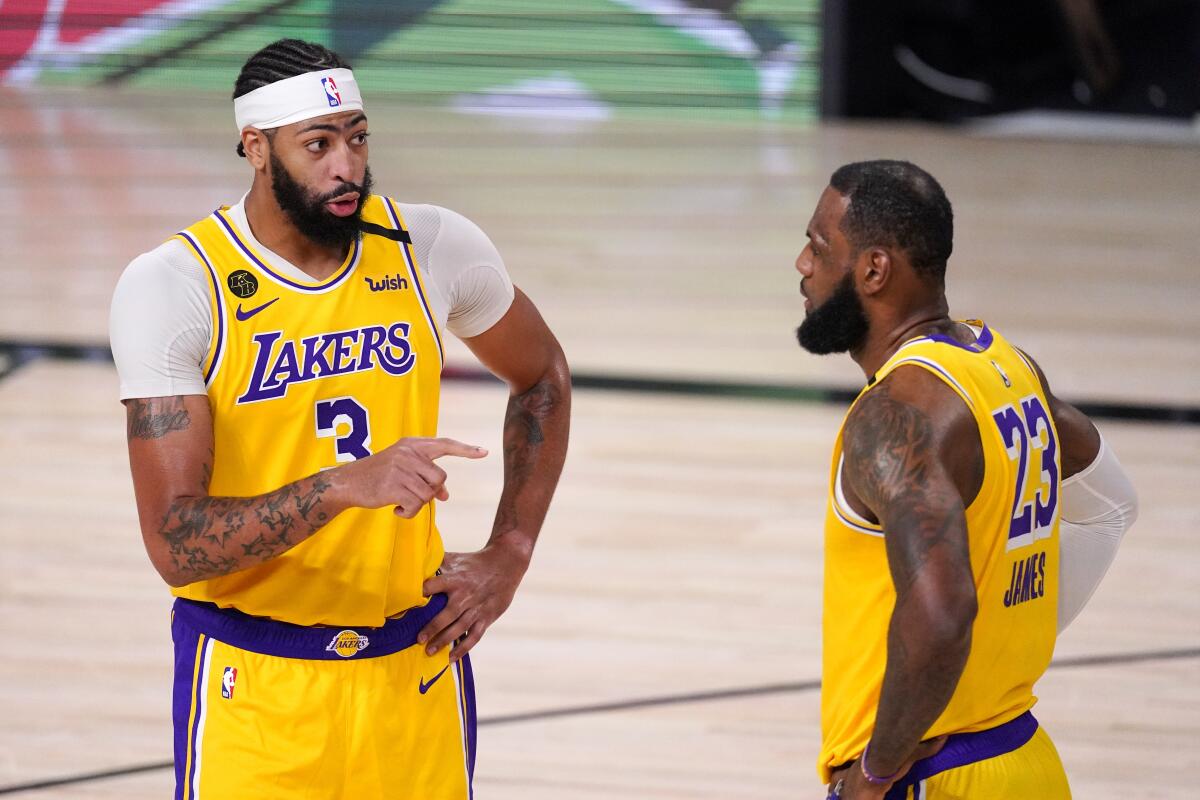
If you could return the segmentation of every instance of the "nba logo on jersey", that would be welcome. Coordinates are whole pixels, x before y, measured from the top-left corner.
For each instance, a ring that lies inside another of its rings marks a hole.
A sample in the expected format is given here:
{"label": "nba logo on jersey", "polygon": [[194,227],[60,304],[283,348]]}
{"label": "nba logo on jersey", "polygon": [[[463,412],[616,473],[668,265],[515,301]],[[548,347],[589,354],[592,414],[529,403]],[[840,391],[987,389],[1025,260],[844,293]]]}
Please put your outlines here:
{"label": "nba logo on jersey", "polygon": [[230,667],[225,667],[222,679],[221,690],[223,699],[232,699],[234,690],[237,672],[236,668]]}
{"label": "nba logo on jersey", "polygon": [[326,77],[321,79],[322,84],[330,107],[337,107],[341,105],[342,101],[334,79],[331,77]]}

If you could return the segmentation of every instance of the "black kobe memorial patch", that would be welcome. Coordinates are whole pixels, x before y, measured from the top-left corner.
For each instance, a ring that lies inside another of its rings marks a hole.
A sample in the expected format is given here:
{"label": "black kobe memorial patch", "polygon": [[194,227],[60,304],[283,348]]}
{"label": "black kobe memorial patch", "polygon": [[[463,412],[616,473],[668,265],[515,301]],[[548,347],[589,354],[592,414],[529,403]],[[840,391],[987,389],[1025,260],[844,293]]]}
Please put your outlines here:
{"label": "black kobe memorial patch", "polygon": [[257,278],[247,270],[237,270],[229,275],[227,279],[227,284],[231,292],[238,297],[243,299],[251,297],[257,292],[259,285]]}

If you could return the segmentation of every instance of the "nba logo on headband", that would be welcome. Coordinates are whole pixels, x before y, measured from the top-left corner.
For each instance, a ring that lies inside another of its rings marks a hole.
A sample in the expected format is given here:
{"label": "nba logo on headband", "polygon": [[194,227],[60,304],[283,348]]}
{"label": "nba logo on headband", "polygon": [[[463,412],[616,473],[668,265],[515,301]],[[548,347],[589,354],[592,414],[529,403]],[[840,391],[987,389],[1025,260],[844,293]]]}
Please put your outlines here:
{"label": "nba logo on headband", "polygon": [[[248,126],[266,130],[330,114],[363,109],[362,97],[352,71],[345,68],[335,68],[312,73],[306,73],[277,81],[254,90],[234,100],[235,119],[239,132]],[[315,92],[314,77],[320,80],[323,96]]]}
{"label": "nba logo on headband", "polygon": [[330,107],[339,107],[342,103],[341,97],[333,77],[323,77],[321,81]]}

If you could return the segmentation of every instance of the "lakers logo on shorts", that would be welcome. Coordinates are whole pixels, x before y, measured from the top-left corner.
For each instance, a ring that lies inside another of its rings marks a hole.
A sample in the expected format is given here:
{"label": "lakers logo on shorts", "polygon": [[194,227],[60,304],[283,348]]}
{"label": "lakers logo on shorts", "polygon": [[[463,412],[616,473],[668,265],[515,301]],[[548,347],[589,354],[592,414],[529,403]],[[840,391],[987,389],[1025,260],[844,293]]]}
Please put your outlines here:
{"label": "lakers logo on shorts", "polygon": [[343,630],[336,635],[326,647],[326,651],[332,651],[345,658],[351,657],[368,646],[368,637],[351,630]]}

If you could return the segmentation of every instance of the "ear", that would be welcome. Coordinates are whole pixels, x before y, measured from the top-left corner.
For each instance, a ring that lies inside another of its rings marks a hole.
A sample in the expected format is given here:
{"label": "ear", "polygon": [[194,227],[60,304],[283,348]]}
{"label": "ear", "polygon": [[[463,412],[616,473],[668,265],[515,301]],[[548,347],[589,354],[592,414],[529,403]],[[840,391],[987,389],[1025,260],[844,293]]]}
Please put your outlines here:
{"label": "ear", "polygon": [[874,296],[884,289],[892,277],[895,264],[890,253],[887,249],[879,247],[871,247],[864,251],[859,284],[861,290],[865,296]]}
{"label": "ear", "polygon": [[254,169],[260,172],[265,170],[269,160],[269,141],[267,135],[261,130],[250,126],[242,130],[242,143],[246,158]]}

